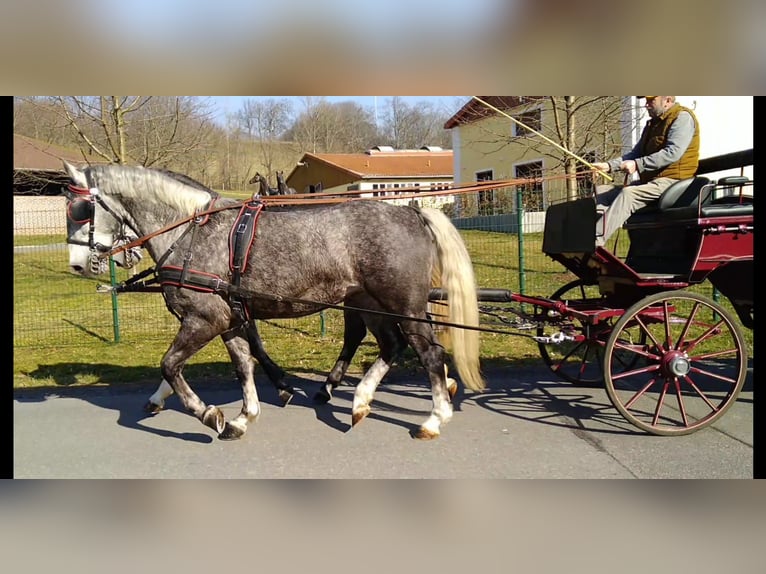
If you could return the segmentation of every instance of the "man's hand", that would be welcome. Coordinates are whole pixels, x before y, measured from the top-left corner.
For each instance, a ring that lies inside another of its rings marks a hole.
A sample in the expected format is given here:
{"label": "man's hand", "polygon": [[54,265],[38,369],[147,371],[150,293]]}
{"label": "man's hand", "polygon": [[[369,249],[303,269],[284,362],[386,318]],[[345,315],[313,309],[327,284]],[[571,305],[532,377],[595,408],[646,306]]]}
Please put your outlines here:
{"label": "man's hand", "polygon": [[628,174],[634,174],[637,170],[637,163],[633,160],[625,160],[620,165],[620,170]]}
{"label": "man's hand", "polygon": [[598,170],[608,173],[610,170],[609,164],[606,162],[597,162],[592,164],[592,168],[593,167]]}

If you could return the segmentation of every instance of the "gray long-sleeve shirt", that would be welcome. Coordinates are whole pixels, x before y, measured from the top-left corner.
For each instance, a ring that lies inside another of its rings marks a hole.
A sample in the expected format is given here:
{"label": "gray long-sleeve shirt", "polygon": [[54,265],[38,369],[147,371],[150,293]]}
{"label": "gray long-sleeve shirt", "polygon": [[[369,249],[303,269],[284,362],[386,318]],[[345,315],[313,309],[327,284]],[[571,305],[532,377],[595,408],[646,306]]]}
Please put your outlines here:
{"label": "gray long-sleeve shirt", "polygon": [[665,146],[653,154],[641,156],[640,140],[633,149],[621,157],[613,159],[608,161],[611,171],[618,171],[622,161],[635,160],[639,172],[660,170],[679,160],[690,145],[695,129],[695,123],[692,115],[683,110],[671,125],[668,131]]}

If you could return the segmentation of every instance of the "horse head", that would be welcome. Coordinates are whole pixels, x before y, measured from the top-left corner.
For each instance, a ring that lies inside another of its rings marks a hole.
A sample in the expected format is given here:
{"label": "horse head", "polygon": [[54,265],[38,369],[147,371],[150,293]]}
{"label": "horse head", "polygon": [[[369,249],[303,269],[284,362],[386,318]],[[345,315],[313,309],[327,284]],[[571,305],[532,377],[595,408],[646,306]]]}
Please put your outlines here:
{"label": "horse head", "polygon": [[[118,220],[108,208],[99,200],[98,189],[89,187],[86,172],[64,162],[72,183],[63,193],[66,197],[67,239],[69,255],[69,265],[71,270],[85,276],[92,276],[105,273],[108,269],[108,259],[101,255],[116,247],[137,240],[136,234],[129,230],[124,223]],[[133,247],[115,254],[113,259],[118,266],[128,269],[139,263],[143,256],[141,247]]]}
{"label": "horse head", "polygon": [[259,183],[260,187],[259,191],[261,195],[275,195],[279,193],[277,189],[270,187],[266,177],[258,172],[257,172],[249,182],[249,184]]}

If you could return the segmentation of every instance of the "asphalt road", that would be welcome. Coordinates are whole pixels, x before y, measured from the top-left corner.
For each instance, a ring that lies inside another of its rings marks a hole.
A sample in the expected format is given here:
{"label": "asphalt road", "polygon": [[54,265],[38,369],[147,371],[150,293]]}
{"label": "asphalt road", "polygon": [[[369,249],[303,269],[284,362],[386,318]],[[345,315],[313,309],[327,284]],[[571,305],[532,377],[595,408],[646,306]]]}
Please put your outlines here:
{"label": "asphalt road", "polygon": [[[430,408],[430,391],[422,373],[404,376],[393,372],[377,391],[371,413],[356,429],[350,429],[353,388],[350,383],[339,388],[331,404],[317,407],[310,401],[320,378],[292,378],[291,383],[299,390],[289,406],[279,406],[275,391],[260,376],[258,386],[264,412],[239,442],[218,441],[214,432],[181,410],[177,397],[171,397],[162,413],[147,418],[141,409],[154,387],[122,389],[56,390],[14,393],[13,469],[15,478],[404,478],[575,478],[579,479],[718,478],[742,479],[753,477],[753,397],[752,370],[737,403],[715,424],[687,436],[665,437],[644,434],[618,414],[602,388],[582,388],[558,380],[542,365],[530,368],[507,367],[485,373],[490,388],[482,394],[458,392],[455,416],[435,441],[418,441],[408,434],[425,419]],[[195,385],[204,402],[221,406],[227,419],[238,413],[242,399],[236,382]]]}

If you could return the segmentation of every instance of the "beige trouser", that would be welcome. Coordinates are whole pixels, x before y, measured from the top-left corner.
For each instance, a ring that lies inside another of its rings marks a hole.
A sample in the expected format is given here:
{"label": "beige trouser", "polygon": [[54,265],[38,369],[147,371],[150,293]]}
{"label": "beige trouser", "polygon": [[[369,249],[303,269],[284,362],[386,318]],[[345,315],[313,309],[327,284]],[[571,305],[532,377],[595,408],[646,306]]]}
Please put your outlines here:
{"label": "beige trouser", "polygon": [[596,202],[598,211],[602,214],[596,222],[596,245],[602,246],[616,230],[620,228],[633,212],[657,200],[660,196],[670,185],[678,180],[670,178],[658,178],[647,183],[630,184],[626,186],[618,185],[600,185],[596,187]]}

